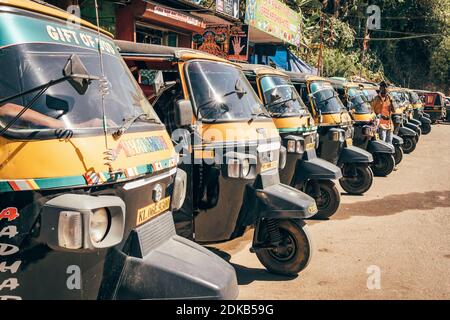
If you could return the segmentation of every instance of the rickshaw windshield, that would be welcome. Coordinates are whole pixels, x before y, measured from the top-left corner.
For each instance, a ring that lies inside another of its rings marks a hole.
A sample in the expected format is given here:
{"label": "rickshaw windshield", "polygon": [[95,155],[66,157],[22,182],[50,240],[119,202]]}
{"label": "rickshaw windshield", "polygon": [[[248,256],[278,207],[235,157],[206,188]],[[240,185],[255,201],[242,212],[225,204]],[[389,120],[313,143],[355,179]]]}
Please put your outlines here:
{"label": "rickshaw windshield", "polygon": [[270,113],[276,116],[300,116],[308,113],[307,109],[294,87],[290,82],[282,77],[276,76],[266,76],[261,79],[261,87],[263,94],[265,104]]}
{"label": "rickshaw windshield", "polygon": [[355,110],[355,113],[360,114],[367,114],[372,112],[370,104],[361,89],[351,88],[348,90],[349,102],[349,109],[351,109]]}
{"label": "rickshaw windshield", "polygon": [[377,89],[363,89],[362,91],[364,94],[366,98],[369,102],[373,102],[372,101],[378,94],[376,90]]}
{"label": "rickshaw windshield", "polygon": [[[102,76],[98,51],[79,47],[45,43],[31,43],[10,46],[0,49],[0,100],[31,89],[63,77],[63,70],[69,59],[74,54],[78,56],[90,75],[98,77]],[[79,94],[68,81],[49,87],[40,98],[33,102],[28,115],[24,114],[8,129],[26,137],[37,132],[46,132],[51,135],[57,134],[55,129],[86,130],[103,130],[102,95],[100,89],[100,81],[93,80],[84,94]],[[122,125],[129,119],[145,113],[154,120],[158,119],[152,107],[146,99],[120,56],[103,53],[104,71],[107,88],[104,95],[106,110],[105,114],[108,127],[116,128]],[[4,126],[32,101],[37,91],[6,102],[0,106],[0,128]],[[135,126],[145,126],[144,122],[138,121]]]}
{"label": "rickshaw windshield", "polygon": [[421,101],[417,93],[415,92],[409,92],[409,95],[411,103],[420,103]]}
{"label": "rickshaw windshield", "polygon": [[312,82],[310,85],[311,94],[313,95],[313,99],[317,109],[321,111],[322,114],[341,113],[339,112],[347,111],[345,107],[341,101],[338,97],[338,95],[330,84],[322,81]]}
{"label": "rickshaw windshield", "polygon": [[261,114],[268,116],[261,102],[248,81],[242,71],[233,65],[220,62],[208,61],[192,61],[187,64],[186,69],[190,85],[190,89],[195,108],[202,119],[216,121],[226,121],[250,119]]}

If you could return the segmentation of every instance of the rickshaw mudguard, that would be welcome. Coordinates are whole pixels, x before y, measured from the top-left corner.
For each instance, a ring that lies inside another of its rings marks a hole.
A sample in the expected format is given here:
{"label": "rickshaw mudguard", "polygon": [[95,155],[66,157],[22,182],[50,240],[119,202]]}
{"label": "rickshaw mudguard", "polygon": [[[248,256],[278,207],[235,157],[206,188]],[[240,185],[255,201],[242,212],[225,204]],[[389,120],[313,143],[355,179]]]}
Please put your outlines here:
{"label": "rickshaw mudguard", "polygon": [[414,131],[414,132],[418,132],[416,131],[420,130],[419,126],[413,123],[409,122],[408,122],[403,125],[407,128],[408,128]]}
{"label": "rickshaw mudguard", "polygon": [[253,192],[258,202],[256,216],[259,219],[263,218],[280,219],[306,219],[314,216],[317,212],[316,204],[314,199],[306,194],[292,187],[279,183],[263,189],[254,189]]}
{"label": "rickshaw mudguard", "polygon": [[407,137],[414,137],[418,134],[415,131],[409,128],[403,126],[399,128],[399,135]]}
{"label": "rickshaw mudguard", "polygon": [[363,163],[367,164],[373,162],[373,158],[372,154],[367,151],[357,147],[353,146],[347,146],[341,151],[340,156],[338,162],[338,166],[340,166],[346,163]]}
{"label": "rickshaw mudguard", "polygon": [[397,135],[393,134],[392,137],[394,147],[395,146],[401,146],[404,142],[402,138]]}
{"label": "rickshaw mudguard", "polygon": [[158,242],[152,242],[143,253],[138,250],[138,254],[125,256],[119,282],[113,298],[123,300],[138,299],[235,299],[238,294],[238,288],[236,274],[234,268],[224,260],[209,250],[189,240],[175,234],[171,213],[158,217],[161,223],[168,226],[172,231],[167,236],[167,230],[163,231],[159,224],[154,224],[154,228],[149,228],[139,236],[141,242],[145,242],[145,237],[151,234],[158,234],[166,239]]}
{"label": "rickshaw mudguard", "polygon": [[420,126],[422,124],[420,120],[414,119],[409,119],[409,122],[415,125]]}
{"label": "rickshaw mudguard", "polygon": [[297,165],[294,177],[295,181],[294,185],[300,184],[306,181],[311,180],[336,180],[342,178],[342,173],[340,168],[333,164],[323,159],[317,157],[314,150],[306,150],[301,160],[297,160]]}
{"label": "rickshaw mudguard", "polygon": [[430,118],[425,116],[421,116],[419,119],[419,121],[420,121],[422,125],[429,124],[431,124],[431,122]]}
{"label": "rickshaw mudguard", "polygon": [[395,153],[395,149],[393,145],[381,140],[371,140],[370,142],[369,140],[368,151],[373,154],[376,153],[393,154]]}

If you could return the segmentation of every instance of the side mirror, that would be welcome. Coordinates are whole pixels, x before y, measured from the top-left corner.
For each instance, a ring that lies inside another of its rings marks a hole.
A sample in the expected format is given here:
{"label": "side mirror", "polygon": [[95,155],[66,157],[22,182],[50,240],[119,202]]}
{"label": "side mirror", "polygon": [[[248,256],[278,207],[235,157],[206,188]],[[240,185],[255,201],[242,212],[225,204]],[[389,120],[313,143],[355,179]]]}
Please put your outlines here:
{"label": "side mirror", "polygon": [[188,126],[192,124],[193,113],[191,101],[183,99],[182,100],[178,100],[175,105],[175,116],[174,114],[175,122],[177,127],[183,127]]}
{"label": "side mirror", "polygon": [[59,116],[66,114],[70,111],[74,104],[74,100],[73,97],[66,96],[63,98],[58,97],[49,95],[46,95],[46,105],[49,109],[61,112]]}
{"label": "side mirror", "polygon": [[281,97],[275,89],[270,95],[270,103],[273,103],[279,100],[280,98],[281,100]]}
{"label": "side mirror", "polygon": [[92,79],[93,80],[97,80],[100,78],[96,77],[90,76],[86,68],[81,60],[78,55],[72,54],[65,66],[63,70],[63,75],[70,78],[68,81],[73,87],[80,95],[84,95],[88,89]]}

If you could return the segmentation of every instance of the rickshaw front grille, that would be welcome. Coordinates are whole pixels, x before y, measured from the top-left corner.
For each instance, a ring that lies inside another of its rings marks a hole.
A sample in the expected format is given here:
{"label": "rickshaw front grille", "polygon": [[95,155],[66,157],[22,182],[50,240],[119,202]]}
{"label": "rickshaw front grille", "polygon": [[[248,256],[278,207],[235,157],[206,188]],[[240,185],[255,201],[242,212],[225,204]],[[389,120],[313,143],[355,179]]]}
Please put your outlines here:
{"label": "rickshaw front grille", "polygon": [[173,219],[171,212],[166,212],[141,226],[136,228],[137,238],[139,243],[140,251],[141,258],[146,256],[151,251],[156,248],[176,234],[175,227]]}

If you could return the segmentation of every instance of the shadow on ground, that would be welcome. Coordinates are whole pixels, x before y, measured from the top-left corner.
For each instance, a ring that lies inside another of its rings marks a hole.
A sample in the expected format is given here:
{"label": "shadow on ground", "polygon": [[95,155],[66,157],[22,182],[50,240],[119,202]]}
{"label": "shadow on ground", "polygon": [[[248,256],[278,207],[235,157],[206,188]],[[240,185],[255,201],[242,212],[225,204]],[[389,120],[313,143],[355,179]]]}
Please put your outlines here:
{"label": "shadow on ground", "polygon": [[422,193],[416,192],[398,195],[391,195],[384,198],[348,204],[341,204],[339,210],[330,220],[338,220],[347,219],[353,216],[381,216],[394,215],[394,214],[409,210],[431,210],[440,207],[446,208],[450,207],[450,191],[431,191]]}
{"label": "shadow on ground", "polygon": [[225,260],[231,264],[234,268],[236,272],[238,283],[240,285],[247,285],[255,281],[289,281],[293,279],[297,278],[297,276],[283,276],[275,274],[269,272],[263,268],[249,268],[238,264],[230,263],[231,255],[219,249],[212,247],[207,247],[207,249],[211,251]]}

